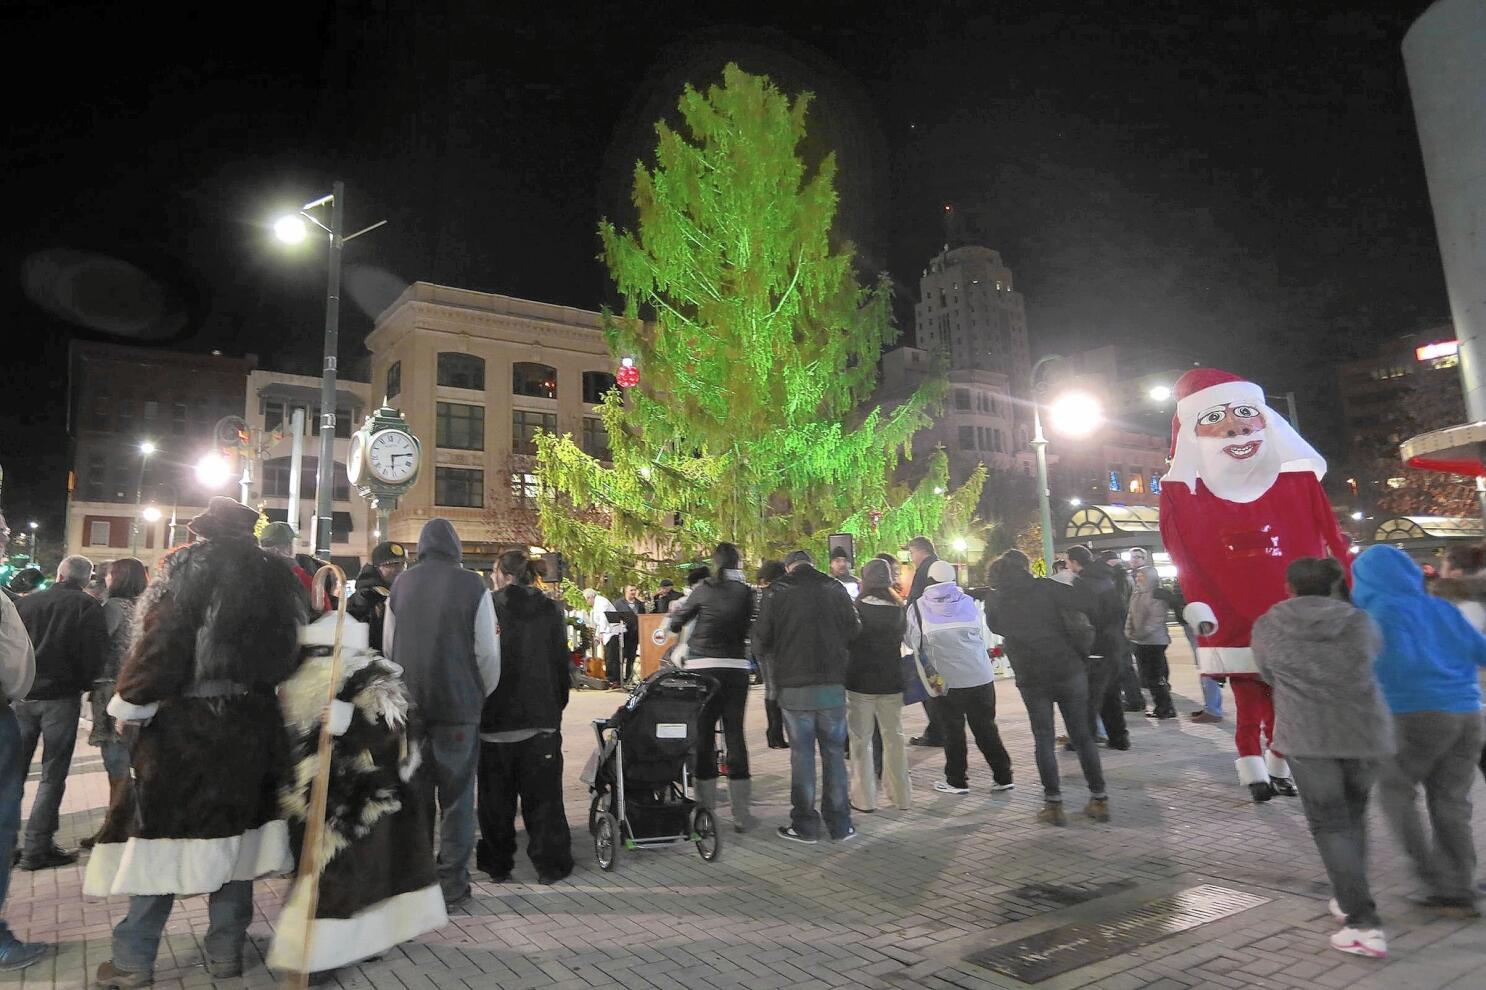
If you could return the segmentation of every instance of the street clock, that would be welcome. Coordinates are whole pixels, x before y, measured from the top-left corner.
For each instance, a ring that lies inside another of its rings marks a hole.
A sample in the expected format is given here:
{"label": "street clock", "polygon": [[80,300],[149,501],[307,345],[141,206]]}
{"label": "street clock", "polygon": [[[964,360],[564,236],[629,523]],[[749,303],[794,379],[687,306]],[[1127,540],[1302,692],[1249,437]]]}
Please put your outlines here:
{"label": "street clock", "polygon": [[351,438],[347,464],[348,479],[362,496],[372,501],[378,511],[379,529],[386,538],[387,517],[396,506],[399,498],[409,490],[417,479],[421,466],[421,444],[398,409],[385,405],[370,414]]}

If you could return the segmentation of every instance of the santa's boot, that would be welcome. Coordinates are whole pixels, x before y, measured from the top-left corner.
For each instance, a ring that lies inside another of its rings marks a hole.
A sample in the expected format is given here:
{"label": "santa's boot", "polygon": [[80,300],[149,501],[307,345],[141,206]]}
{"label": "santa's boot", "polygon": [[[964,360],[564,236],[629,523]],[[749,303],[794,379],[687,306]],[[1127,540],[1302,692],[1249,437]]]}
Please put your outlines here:
{"label": "santa's boot", "polygon": [[746,832],[757,824],[757,819],[751,814],[751,779],[729,779],[728,786],[731,810],[735,831],[739,833]]}
{"label": "santa's boot", "polygon": [[1286,759],[1272,750],[1268,750],[1265,756],[1265,763],[1271,786],[1276,794],[1293,797],[1298,796],[1298,790],[1294,782]]}
{"label": "santa's boot", "polygon": [[1271,783],[1264,759],[1259,756],[1241,756],[1234,762],[1241,782],[1248,787],[1252,798],[1257,803],[1267,802],[1274,796],[1275,791]]}
{"label": "santa's boot", "polygon": [[717,791],[717,779],[695,779],[694,794],[694,800],[699,806],[715,811]]}

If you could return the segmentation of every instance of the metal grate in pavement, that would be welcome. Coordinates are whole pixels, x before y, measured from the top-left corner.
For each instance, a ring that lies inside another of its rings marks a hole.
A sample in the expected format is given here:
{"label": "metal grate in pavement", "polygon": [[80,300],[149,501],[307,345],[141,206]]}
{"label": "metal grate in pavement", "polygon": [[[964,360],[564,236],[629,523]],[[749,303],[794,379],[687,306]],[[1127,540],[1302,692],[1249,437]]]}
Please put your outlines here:
{"label": "metal grate in pavement", "polygon": [[1176,934],[1244,911],[1269,902],[1269,898],[1206,883],[1140,904],[1129,910],[1118,910],[1109,921],[1072,923],[976,953],[965,959],[970,963],[1032,984],[1118,955]]}

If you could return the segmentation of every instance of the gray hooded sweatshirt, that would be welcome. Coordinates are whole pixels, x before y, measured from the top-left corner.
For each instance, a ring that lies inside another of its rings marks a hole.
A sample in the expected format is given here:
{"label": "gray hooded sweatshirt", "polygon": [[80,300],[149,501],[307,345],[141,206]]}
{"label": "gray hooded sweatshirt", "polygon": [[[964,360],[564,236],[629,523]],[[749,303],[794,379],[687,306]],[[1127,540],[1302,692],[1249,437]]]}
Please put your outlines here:
{"label": "gray hooded sweatshirt", "polygon": [[500,653],[492,598],[480,574],[462,568],[462,546],[450,521],[436,517],[426,523],[419,537],[417,563],[394,580],[388,602],[383,634],[383,646],[388,657],[403,668],[405,682],[426,723],[433,725],[474,725],[479,722],[484,700],[496,688],[500,673]]}
{"label": "gray hooded sweatshirt", "polygon": [[1273,689],[1275,712],[1274,750],[1287,756],[1347,759],[1378,759],[1394,754],[1393,719],[1380,691],[1372,666],[1382,646],[1381,632],[1366,613],[1347,602],[1320,596],[1302,596],[1277,603],[1253,625],[1252,653],[1261,676]]}

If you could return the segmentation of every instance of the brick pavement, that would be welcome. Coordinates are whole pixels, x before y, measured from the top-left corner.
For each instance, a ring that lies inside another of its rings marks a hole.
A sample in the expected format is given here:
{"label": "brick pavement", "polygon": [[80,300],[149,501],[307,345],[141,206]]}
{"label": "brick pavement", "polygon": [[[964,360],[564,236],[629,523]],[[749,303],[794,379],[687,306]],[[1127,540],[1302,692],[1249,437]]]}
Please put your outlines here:
{"label": "brick pavement", "polygon": [[[972,795],[955,798],[930,791],[943,759],[934,750],[911,750],[917,808],[854,816],[862,837],[849,845],[795,846],[771,835],[788,818],[788,753],[763,749],[761,696],[755,692],[749,712],[756,797],[765,827],[743,837],[726,830],[723,858],[707,865],[689,845],[624,854],[615,873],[598,871],[585,826],[588,800],[576,775],[590,749],[589,718],[613,711],[618,695],[577,692],[566,716],[567,795],[578,869],[564,884],[537,886],[529,864],[518,860],[515,881],[497,886],[476,873],[475,897],[445,929],[336,976],[340,987],[397,990],[454,987],[556,990],[584,987],[702,990],[843,987],[974,990],[1028,986],[965,960],[996,945],[1076,921],[1114,920],[1135,905],[1203,882],[1261,895],[1267,903],[1034,985],[1042,990],[1157,988],[1486,988],[1482,923],[1438,920],[1403,901],[1412,886],[1405,862],[1374,818],[1372,875],[1393,953],[1385,963],[1345,956],[1327,948],[1329,890],[1296,801],[1280,799],[1254,807],[1234,781],[1230,723],[1213,727],[1134,718],[1132,751],[1104,753],[1114,821],[1052,830],[1032,823],[1040,802],[1028,725],[1013,685],[999,684],[999,722],[1017,772],[1018,790],[991,796],[988,771],[972,764]],[[80,866],[36,873],[15,872],[5,916],[21,937],[58,943],[56,956],[6,981],[32,986],[81,987],[110,950],[108,934],[126,901],[83,898]],[[212,984],[200,965],[206,899],[181,901],[171,919],[157,969],[157,986],[191,988]],[[69,848],[95,827],[106,801],[106,783],[96,750],[79,742],[58,839]],[[275,983],[260,963],[287,884],[260,882],[247,974],[222,986],[265,987]],[[1172,647],[1173,677],[1185,713],[1200,696],[1186,647]],[[1062,758],[1070,809],[1078,809],[1082,784],[1072,755]],[[1486,801],[1478,800],[1477,832],[1486,836]]]}

